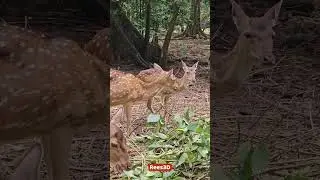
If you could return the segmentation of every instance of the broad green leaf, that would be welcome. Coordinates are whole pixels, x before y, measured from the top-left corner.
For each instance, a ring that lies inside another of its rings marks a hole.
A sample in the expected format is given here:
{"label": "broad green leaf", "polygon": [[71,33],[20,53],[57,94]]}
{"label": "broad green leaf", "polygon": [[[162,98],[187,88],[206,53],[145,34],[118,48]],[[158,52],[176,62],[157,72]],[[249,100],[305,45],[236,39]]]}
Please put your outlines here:
{"label": "broad green leaf", "polygon": [[195,132],[197,127],[198,127],[198,123],[190,123],[188,126],[188,130]]}
{"label": "broad green leaf", "polygon": [[250,151],[251,147],[251,146],[250,142],[246,142],[242,144],[241,144],[238,151],[239,155],[239,158],[240,164],[243,164],[245,161]]}
{"label": "broad green leaf", "polygon": [[173,175],[174,175],[174,171],[170,171],[168,172],[164,172],[163,175],[164,178],[167,178]]}
{"label": "broad green leaf", "polygon": [[150,123],[154,123],[159,122],[161,118],[159,114],[149,114],[147,118],[147,122]]}
{"label": "broad green leaf", "polygon": [[157,136],[161,138],[161,139],[165,139],[164,140],[168,138],[168,136],[162,133],[157,133]]}
{"label": "broad green leaf", "polygon": [[132,170],[128,171],[124,171],[124,174],[128,177],[137,177],[134,175],[134,171]]}
{"label": "broad green leaf", "polygon": [[253,152],[251,160],[252,160],[252,167],[253,175],[255,175],[262,171],[267,165],[268,163],[268,159],[269,155],[267,149],[264,145],[260,144],[262,145],[258,145],[257,147]]}
{"label": "broad green leaf", "polygon": [[178,164],[175,166],[177,167],[184,163],[185,163],[185,162],[188,157],[187,153],[183,153],[180,157],[178,161]]}
{"label": "broad green leaf", "polygon": [[199,154],[203,157],[206,158],[208,156],[209,150],[208,149],[203,147],[199,147],[198,150]]}
{"label": "broad green leaf", "polygon": [[156,172],[148,171],[147,172],[145,175],[147,177],[152,177],[156,176]]}

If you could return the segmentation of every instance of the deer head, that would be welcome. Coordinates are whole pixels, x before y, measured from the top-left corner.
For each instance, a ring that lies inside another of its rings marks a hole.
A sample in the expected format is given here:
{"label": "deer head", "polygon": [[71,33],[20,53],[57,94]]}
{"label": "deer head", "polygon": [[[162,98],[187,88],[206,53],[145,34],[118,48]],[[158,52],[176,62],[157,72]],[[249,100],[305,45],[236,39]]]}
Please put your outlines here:
{"label": "deer head", "polygon": [[264,59],[273,63],[276,62],[272,51],[273,49],[273,37],[275,33],[273,29],[277,22],[280,9],[282,4],[282,0],[281,0],[266,12],[263,16],[259,17],[248,17],[243,10],[234,0],[230,0],[232,7],[232,17],[235,24],[240,34],[239,38],[243,38],[248,40],[250,44],[248,45],[251,50],[250,54],[260,59]]}
{"label": "deer head", "polygon": [[195,84],[196,80],[195,75],[196,77],[196,72],[198,64],[198,62],[197,62],[193,65],[190,67],[189,67],[182,61],[181,60],[183,71],[184,69],[184,74],[183,79],[185,80],[186,86],[189,86]]}

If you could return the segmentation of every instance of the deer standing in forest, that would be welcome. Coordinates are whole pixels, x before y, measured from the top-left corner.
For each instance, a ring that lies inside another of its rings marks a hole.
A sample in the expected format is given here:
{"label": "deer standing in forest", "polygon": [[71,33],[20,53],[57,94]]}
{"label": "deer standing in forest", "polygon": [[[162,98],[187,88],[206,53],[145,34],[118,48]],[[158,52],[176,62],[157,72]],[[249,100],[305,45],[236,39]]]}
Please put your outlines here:
{"label": "deer standing in forest", "polygon": [[[184,72],[183,76],[180,78],[175,78],[175,83],[171,86],[166,86],[161,89],[158,93],[148,99],[147,104],[148,109],[153,113],[155,113],[155,112],[152,107],[152,105],[153,99],[157,97],[160,98],[161,106],[164,110],[164,116],[166,119],[167,111],[167,105],[170,97],[174,94],[182,91],[187,89],[187,87],[195,84],[196,82],[196,77],[195,79],[198,63],[199,62],[197,62],[190,67],[189,67],[182,61],[181,61]],[[153,78],[150,74],[149,70],[145,70],[140,72],[137,76],[137,77],[146,82],[150,82]],[[151,72],[152,76],[157,76],[159,72]]]}
{"label": "deer standing in forest", "polygon": [[140,101],[146,101],[152,97],[165,87],[172,86],[176,83],[176,79],[173,74],[173,70],[168,71],[163,71],[160,65],[154,64],[154,68],[152,68],[148,71],[156,71],[160,73],[154,75],[150,74],[152,77],[152,81],[147,82],[140,79],[134,75],[129,73],[120,74],[118,77],[110,81],[110,105],[115,106],[122,105],[124,109],[124,113],[127,121],[127,128],[130,135],[132,107],[133,104]]}

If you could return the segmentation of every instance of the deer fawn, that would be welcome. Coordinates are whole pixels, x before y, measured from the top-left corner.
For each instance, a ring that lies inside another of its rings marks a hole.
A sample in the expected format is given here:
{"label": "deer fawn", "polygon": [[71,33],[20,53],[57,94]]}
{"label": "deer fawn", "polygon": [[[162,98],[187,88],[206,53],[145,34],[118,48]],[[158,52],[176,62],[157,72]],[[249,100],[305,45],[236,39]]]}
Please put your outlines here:
{"label": "deer fawn", "polygon": [[49,180],[58,179],[69,179],[68,166],[68,161],[72,140],[73,133],[80,128],[94,126],[100,124],[104,124],[108,114],[104,113],[107,106],[107,85],[104,80],[109,75],[106,65],[99,60],[83,51],[77,43],[63,38],[58,38],[52,39],[39,36],[22,28],[6,25],[0,25],[0,48],[2,53],[0,57],[0,98],[0,144],[10,141],[31,137],[40,136],[43,148],[45,161],[47,165]]}
{"label": "deer fawn", "polygon": [[108,63],[108,64],[112,61],[117,58],[119,60],[120,57],[115,55],[114,49],[111,47],[110,42],[111,28],[106,28],[97,32],[95,36],[85,45],[84,50],[94,55],[101,60],[102,60]]}
{"label": "deer fawn", "polygon": [[240,34],[235,46],[226,56],[220,57],[215,57],[211,53],[211,63],[215,67],[211,70],[213,79],[213,88],[211,91],[212,96],[217,97],[236,90],[240,85],[248,76],[254,64],[259,62],[264,59],[274,62],[275,60],[274,56],[272,52],[273,48],[273,36],[275,35],[273,28],[276,24],[282,3],[282,0],[271,8],[261,17],[248,17],[243,10],[234,0],[230,0],[232,7],[232,14],[233,20]]}
{"label": "deer fawn", "polygon": [[[169,86],[165,86],[156,94],[148,99],[147,104],[148,109],[150,109],[154,114],[154,111],[152,107],[152,103],[153,99],[154,98],[158,96],[160,99],[161,104],[164,109],[165,113],[165,117],[166,117],[167,111],[167,104],[170,97],[171,96],[175,93],[181,92],[181,91],[185,90],[188,86],[192,85],[196,82],[196,78],[195,77],[198,64],[198,62],[196,62],[193,66],[189,67],[182,61],[181,60],[183,71],[184,69],[184,74],[182,78],[178,79],[179,78],[174,78],[172,79],[176,82]],[[148,70],[144,70],[146,71],[141,71],[137,76],[137,77],[146,82],[152,81],[152,76],[158,76],[159,75],[159,71],[155,72],[148,72]],[[151,73],[152,75],[151,77],[150,75]]]}
{"label": "deer fawn", "polygon": [[119,109],[117,113],[113,116],[110,125],[110,165],[114,170],[114,171],[119,173],[126,169],[130,166],[129,156],[128,152],[128,148],[126,143],[126,139],[123,133],[120,128],[115,124],[119,122],[119,120],[123,118],[123,109]]}
{"label": "deer fawn", "polygon": [[126,74],[127,74],[127,73],[117,70],[111,68],[110,71],[110,81],[111,81],[115,80],[115,78],[122,76]]}
{"label": "deer fawn", "polygon": [[168,71],[170,72],[163,71],[160,65],[154,64],[154,71],[164,72],[157,76],[152,76],[155,78],[151,81],[146,82],[131,74],[127,73],[122,75],[111,81],[110,86],[110,98],[111,98],[110,102],[111,106],[123,105],[127,121],[128,132],[131,125],[131,114],[132,104],[139,101],[147,101],[151,97],[158,93],[163,87],[170,86],[175,83],[175,77],[173,74],[173,70]]}
{"label": "deer fawn", "polygon": [[[110,163],[111,167],[113,167],[115,172],[119,173],[126,169],[130,166],[129,157],[126,143],[126,139],[123,133],[120,128],[116,124],[117,117],[122,113],[121,108],[111,121],[110,124]],[[22,180],[20,179],[29,180],[40,180],[40,167],[41,159],[43,154],[43,150],[40,143],[36,143],[28,150],[22,155],[21,159],[16,168],[14,172],[9,178],[9,180]]]}

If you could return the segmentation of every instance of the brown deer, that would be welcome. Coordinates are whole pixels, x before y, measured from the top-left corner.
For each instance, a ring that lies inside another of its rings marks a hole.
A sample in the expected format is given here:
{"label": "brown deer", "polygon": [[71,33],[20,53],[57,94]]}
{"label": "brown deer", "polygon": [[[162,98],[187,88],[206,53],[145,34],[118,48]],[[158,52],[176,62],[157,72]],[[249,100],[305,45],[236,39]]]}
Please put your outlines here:
{"label": "brown deer", "polygon": [[152,81],[145,82],[140,79],[132,74],[128,73],[122,75],[111,81],[110,86],[110,105],[113,106],[123,105],[127,121],[127,127],[130,135],[131,118],[131,114],[132,104],[136,102],[143,101],[147,101],[151,97],[152,97],[165,87],[170,86],[174,86],[176,77],[173,74],[173,69],[167,72],[162,70],[162,69],[159,65],[155,64],[151,71],[159,71],[160,73],[153,77]]}
{"label": "brown deer", "polygon": [[260,62],[264,59],[275,62],[274,56],[272,52],[273,48],[273,36],[275,35],[273,28],[276,24],[282,3],[282,0],[269,9],[262,17],[248,17],[239,5],[234,0],[230,0],[232,7],[232,14],[233,20],[240,34],[235,46],[231,51],[231,52],[224,56],[214,56],[212,51],[210,59],[213,68],[211,70],[213,83],[213,87],[211,91],[211,96],[216,97],[222,96],[228,93],[235,91],[248,76],[254,64]]}
{"label": "brown deer", "polygon": [[[126,169],[130,166],[128,150],[126,143],[126,139],[123,133],[120,128],[116,124],[117,116],[119,116],[123,113],[120,109],[110,122],[110,164],[112,168],[113,168],[115,172],[119,173]],[[9,180],[22,180],[20,179],[29,180],[40,180],[39,171],[40,173],[40,165],[43,154],[43,150],[40,143],[37,142],[28,150],[23,154],[12,175],[10,175]]]}
{"label": "brown deer", "polygon": [[123,109],[120,108],[116,114],[112,117],[110,125],[110,165],[113,170],[118,173],[119,173],[128,168],[130,165],[128,150],[126,138],[120,128],[115,124],[119,122],[119,120],[123,118]]}
{"label": "brown deer", "polygon": [[84,50],[94,55],[101,60],[102,60],[108,63],[108,64],[116,58],[119,60],[120,57],[115,55],[114,49],[111,46],[110,42],[111,28],[104,28],[96,33],[96,35],[85,45]]}
{"label": "brown deer", "polygon": [[126,74],[128,74],[122,71],[116,70],[111,68],[110,71],[110,81],[116,80],[114,79],[121,76],[122,76]]}
{"label": "brown deer", "polygon": [[20,139],[32,137],[41,137],[41,141],[43,148],[45,161],[47,165],[49,180],[58,179],[69,179],[68,167],[69,163],[68,161],[72,140],[73,133],[81,128],[95,126],[99,124],[104,124],[109,117],[105,110],[108,106],[107,101],[108,96],[106,79],[109,75],[108,68],[103,62],[83,51],[77,43],[67,39],[61,38],[45,38],[22,28],[6,25],[0,25],[0,48],[2,53],[0,59],[0,144]]}
{"label": "brown deer", "polygon": [[[160,101],[163,108],[164,108],[165,116],[166,118],[167,110],[167,104],[169,100],[170,97],[174,94],[182,91],[186,89],[187,87],[196,83],[196,79],[195,77],[198,64],[198,62],[197,62],[190,67],[189,67],[182,61],[181,60],[182,66],[183,71],[184,69],[184,75],[180,78],[173,78],[175,82],[170,86],[166,86],[161,89],[158,93],[148,99],[147,104],[148,109],[152,111],[154,114],[154,111],[152,107],[153,98],[158,97],[160,97]],[[153,77],[149,74],[145,72],[141,71],[137,76],[137,77],[146,82],[148,82],[152,81]],[[158,72],[151,72],[152,76],[156,76],[159,74],[159,70]]]}

